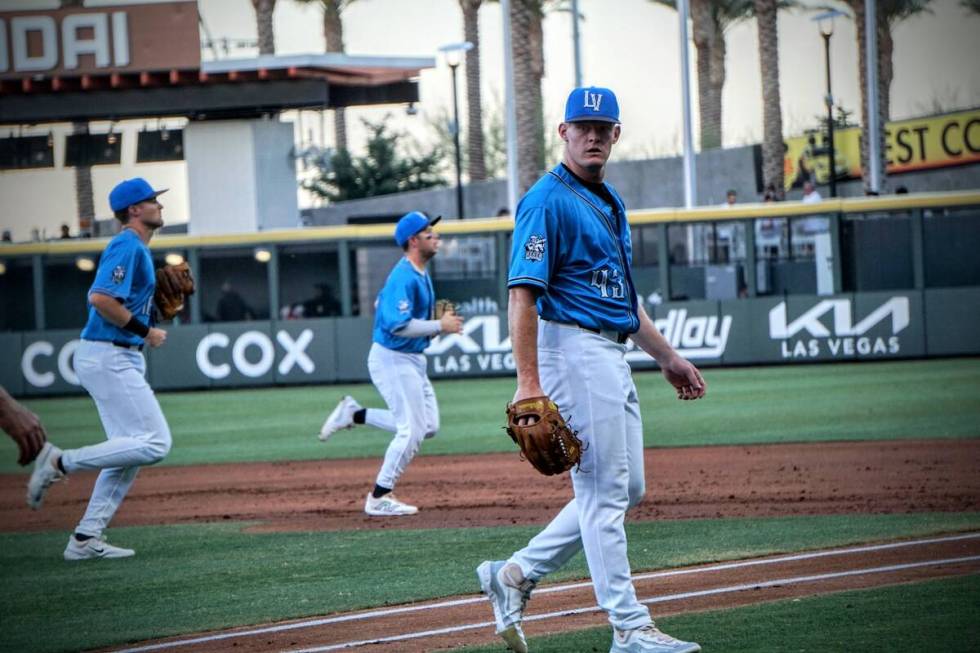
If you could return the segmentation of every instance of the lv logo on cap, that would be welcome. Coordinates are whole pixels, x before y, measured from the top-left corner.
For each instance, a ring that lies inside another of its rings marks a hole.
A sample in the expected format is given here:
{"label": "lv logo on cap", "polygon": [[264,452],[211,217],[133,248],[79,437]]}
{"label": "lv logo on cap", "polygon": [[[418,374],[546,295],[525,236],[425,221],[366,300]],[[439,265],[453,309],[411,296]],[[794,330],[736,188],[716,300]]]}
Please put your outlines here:
{"label": "lv logo on cap", "polygon": [[592,93],[586,90],[584,94],[584,108],[592,109],[594,111],[599,111],[602,98],[602,93]]}

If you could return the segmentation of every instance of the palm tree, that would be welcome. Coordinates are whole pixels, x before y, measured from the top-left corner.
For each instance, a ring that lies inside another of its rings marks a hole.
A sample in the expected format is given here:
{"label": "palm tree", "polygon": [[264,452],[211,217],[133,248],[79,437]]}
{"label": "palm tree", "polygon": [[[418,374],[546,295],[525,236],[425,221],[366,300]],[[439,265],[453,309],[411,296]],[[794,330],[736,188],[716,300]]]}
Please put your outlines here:
{"label": "palm tree", "polygon": [[[721,147],[722,141],[722,90],[726,79],[725,60],[726,53],[725,32],[728,27],[751,16],[754,9],[754,0],[691,0],[690,5],[692,25],[692,35],[697,52],[697,67],[700,127],[700,145],[702,150]],[[658,3],[676,9],[676,0],[652,0]]]}
{"label": "palm tree", "polygon": [[779,54],[777,22],[778,0],[755,0],[753,9],[758,25],[758,45],[762,84],[763,116],[762,168],[763,176],[763,186],[767,188],[771,185],[781,197],[784,186],[784,148],[781,115],[781,101],[778,58]]}
{"label": "palm tree", "polygon": [[[356,0],[295,0],[301,4],[309,4],[316,3],[321,5],[323,10],[323,32],[325,40],[325,52],[332,53],[344,53],[342,12]],[[335,147],[339,150],[346,150],[348,146],[346,127],[346,117],[344,108],[335,108],[334,115]]]}
{"label": "palm tree", "polygon": [[273,16],[276,0],[251,0],[256,13],[259,51],[259,55],[270,55],[275,53],[275,48],[273,24]]}
{"label": "palm tree", "polygon": [[980,0],[961,0],[960,4],[971,12],[976,14],[980,14]]}
{"label": "palm tree", "polygon": [[542,0],[512,0],[510,4],[511,38],[511,53],[513,60],[514,87],[516,112],[519,117],[517,128],[518,180],[518,193],[522,194],[534,184],[544,167],[543,107],[542,103],[541,82],[544,72],[543,37],[542,25],[544,10]]}
{"label": "palm tree", "polygon": [[[880,0],[877,4],[876,29],[878,48],[878,134],[873,136],[878,140],[879,166],[883,178],[886,171],[885,140],[885,126],[890,118],[890,86],[894,76],[893,63],[893,44],[892,31],[895,25],[913,16],[932,11],[927,7],[931,0]],[[868,126],[867,76],[865,27],[866,21],[864,0],[846,0],[847,5],[853,10],[856,24],[858,45],[862,119],[862,124]],[[866,173],[869,169],[869,135],[866,128],[861,131],[861,156],[862,170]],[[869,178],[865,173],[865,186],[868,187]]]}
{"label": "palm tree", "polygon": [[479,28],[479,11],[482,0],[459,0],[463,16],[464,32],[464,39],[473,44],[473,48],[466,52],[467,137],[467,172],[470,181],[479,181],[487,178],[484,146],[481,87]]}

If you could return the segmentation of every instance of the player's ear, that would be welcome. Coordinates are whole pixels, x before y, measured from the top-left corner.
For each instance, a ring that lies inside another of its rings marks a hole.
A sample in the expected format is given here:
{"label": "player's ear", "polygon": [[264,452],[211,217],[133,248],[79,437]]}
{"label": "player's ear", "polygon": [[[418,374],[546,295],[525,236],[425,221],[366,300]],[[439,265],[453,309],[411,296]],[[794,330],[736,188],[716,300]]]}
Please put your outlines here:
{"label": "player's ear", "polygon": [[616,124],[613,129],[612,140],[613,144],[617,143],[620,137],[621,133],[621,124]]}
{"label": "player's ear", "polygon": [[568,124],[564,122],[558,124],[558,132],[559,136],[563,141],[567,142],[568,140],[567,136]]}

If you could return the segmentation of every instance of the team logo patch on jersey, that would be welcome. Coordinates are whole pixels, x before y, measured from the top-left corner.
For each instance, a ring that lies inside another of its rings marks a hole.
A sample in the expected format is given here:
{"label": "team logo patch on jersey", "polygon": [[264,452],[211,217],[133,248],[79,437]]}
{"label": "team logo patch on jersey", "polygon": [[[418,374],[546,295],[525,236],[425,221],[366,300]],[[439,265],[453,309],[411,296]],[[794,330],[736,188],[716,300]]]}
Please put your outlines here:
{"label": "team logo patch on jersey", "polygon": [[406,299],[401,299],[398,303],[397,307],[399,312],[406,313],[410,311],[411,307],[411,303]]}
{"label": "team logo patch on jersey", "polygon": [[113,283],[118,284],[122,283],[126,275],[126,270],[122,265],[115,267],[112,273],[112,279]]}
{"label": "team logo patch on jersey", "polygon": [[531,261],[542,261],[545,252],[546,238],[538,235],[531,235],[528,239],[524,246],[525,252],[525,259]]}

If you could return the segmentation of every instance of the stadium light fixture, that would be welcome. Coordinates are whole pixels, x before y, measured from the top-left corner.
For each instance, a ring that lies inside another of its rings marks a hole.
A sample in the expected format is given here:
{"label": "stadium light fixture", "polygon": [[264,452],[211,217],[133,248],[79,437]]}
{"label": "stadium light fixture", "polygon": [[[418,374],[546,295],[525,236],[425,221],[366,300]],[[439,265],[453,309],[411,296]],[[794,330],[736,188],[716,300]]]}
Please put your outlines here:
{"label": "stadium light fixture", "polygon": [[83,272],[92,272],[95,268],[95,261],[90,257],[83,256],[76,258],[75,263],[77,269]]}
{"label": "stadium light fixture", "polygon": [[827,147],[829,178],[829,197],[837,197],[836,181],[834,121],[833,114],[833,108],[834,102],[832,93],[830,55],[830,40],[834,31],[836,17],[846,15],[841,11],[833,9],[814,16],[811,20],[817,22],[820,33],[824,41],[825,51],[826,94],[825,101],[827,112]]}
{"label": "stadium light fixture", "polygon": [[463,192],[461,178],[461,152],[459,138],[459,115],[457,77],[456,73],[465,53],[474,47],[473,43],[466,41],[454,43],[441,46],[437,49],[442,53],[451,72],[454,119],[450,129],[454,140],[456,178],[457,215],[459,219],[464,219],[463,198]]}

